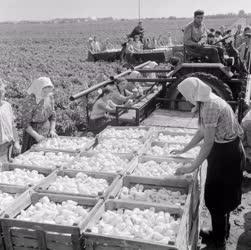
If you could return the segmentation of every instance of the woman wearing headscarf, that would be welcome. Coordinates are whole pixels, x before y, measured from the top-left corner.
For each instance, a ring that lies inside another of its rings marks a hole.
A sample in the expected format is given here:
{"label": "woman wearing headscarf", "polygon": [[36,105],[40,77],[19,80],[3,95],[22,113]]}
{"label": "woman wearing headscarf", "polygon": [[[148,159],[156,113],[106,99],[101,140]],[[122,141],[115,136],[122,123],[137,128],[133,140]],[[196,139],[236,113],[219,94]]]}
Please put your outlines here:
{"label": "woman wearing headscarf", "polygon": [[[127,81],[124,88],[125,96],[132,96],[133,93],[135,97],[143,94],[143,90],[139,83],[140,82],[134,81]],[[128,77],[128,79],[134,79],[141,78],[141,73],[135,70],[133,71],[132,71]]]}
{"label": "woman wearing headscarf", "polygon": [[32,82],[30,86],[27,91],[28,95],[24,102],[23,109],[22,123],[23,129],[23,137],[22,152],[27,151],[33,145],[41,141],[47,137],[55,137],[57,136],[55,128],[56,122],[56,116],[54,106],[54,99],[52,91],[53,91],[54,87],[51,81],[48,77],[40,77]]}
{"label": "woman wearing headscarf", "polygon": [[19,142],[19,140],[17,130],[15,124],[15,118],[13,110],[11,104],[5,100],[5,83],[1,78],[0,81],[0,170],[3,163],[8,161],[10,156],[11,156],[11,146],[15,147],[13,148],[16,153],[16,154],[20,153],[21,149]]}
{"label": "woman wearing headscarf", "polygon": [[199,79],[194,77],[190,77],[181,82],[178,86],[178,90],[188,101],[194,105],[199,115],[199,129],[189,144],[185,146],[183,150],[177,150],[172,153],[177,154],[181,154],[196,146],[203,139],[203,143],[199,154],[190,167],[184,167],[178,168],[176,174],[183,174],[190,173],[198,169],[205,160],[208,162],[204,196],[206,205],[211,215],[212,225],[212,231],[201,231],[201,235],[205,243],[211,243],[218,247],[225,247],[225,241],[228,237],[230,228],[229,217],[230,212],[234,210],[241,202],[242,166],[245,160],[244,153],[240,138],[243,132],[237,120],[233,111],[227,102],[212,93],[211,88]]}

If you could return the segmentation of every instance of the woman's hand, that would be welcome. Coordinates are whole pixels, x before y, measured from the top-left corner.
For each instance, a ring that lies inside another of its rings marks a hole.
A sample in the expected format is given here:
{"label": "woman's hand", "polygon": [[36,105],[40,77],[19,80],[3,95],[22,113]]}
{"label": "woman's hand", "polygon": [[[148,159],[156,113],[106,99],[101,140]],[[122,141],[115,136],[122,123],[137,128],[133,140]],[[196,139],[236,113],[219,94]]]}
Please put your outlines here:
{"label": "woman's hand", "polygon": [[38,143],[44,140],[45,138],[45,137],[39,134],[35,137],[35,139]]}
{"label": "woman's hand", "polygon": [[16,141],[13,146],[14,152],[15,155],[19,155],[21,152],[21,147],[19,141]]}
{"label": "woman's hand", "polygon": [[53,138],[58,137],[58,136],[55,130],[50,130],[49,135],[49,137]]}
{"label": "woman's hand", "polygon": [[185,150],[183,149],[179,149],[175,150],[172,150],[170,153],[174,155],[179,155],[185,153]]}
{"label": "woman's hand", "polygon": [[188,167],[181,167],[176,169],[175,175],[182,175],[186,174],[191,173],[193,172],[195,168],[192,166]]}

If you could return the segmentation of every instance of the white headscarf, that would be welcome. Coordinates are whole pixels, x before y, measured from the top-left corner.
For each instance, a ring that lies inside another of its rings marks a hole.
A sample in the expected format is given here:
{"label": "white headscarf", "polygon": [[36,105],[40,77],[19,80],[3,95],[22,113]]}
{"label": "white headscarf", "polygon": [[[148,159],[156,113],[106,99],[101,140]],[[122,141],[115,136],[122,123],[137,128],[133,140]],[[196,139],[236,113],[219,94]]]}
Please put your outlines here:
{"label": "white headscarf", "polygon": [[132,71],[129,76],[129,78],[140,78],[141,76],[140,72],[136,71]]}
{"label": "white headscarf", "polygon": [[149,68],[152,69],[154,68],[159,65],[154,61],[150,61],[147,66],[151,67]]}
{"label": "white headscarf", "polygon": [[30,96],[30,94],[34,94],[36,98],[36,103],[38,104],[42,99],[42,89],[49,86],[54,88],[54,86],[51,81],[50,78],[46,77],[41,77],[33,81],[29,88],[28,88],[27,92]]}
{"label": "white headscarf", "polygon": [[177,87],[180,93],[190,102],[194,105],[196,105],[196,102],[207,102],[213,99],[217,98],[217,96],[216,95],[212,93],[212,89],[206,84],[198,78],[194,77],[189,77],[182,81]]}

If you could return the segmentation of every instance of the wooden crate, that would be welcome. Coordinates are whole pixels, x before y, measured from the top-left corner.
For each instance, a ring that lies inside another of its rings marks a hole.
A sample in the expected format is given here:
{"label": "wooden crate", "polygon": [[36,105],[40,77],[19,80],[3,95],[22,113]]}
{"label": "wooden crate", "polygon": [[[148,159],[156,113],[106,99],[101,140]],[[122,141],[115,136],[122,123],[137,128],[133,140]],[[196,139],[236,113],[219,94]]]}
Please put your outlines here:
{"label": "wooden crate", "polygon": [[[160,142],[169,143],[175,143],[173,142],[169,142],[161,140],[158,139],[159,135],[162,133],[164,135],[169,136],[167,135],[172,136],[190,136],[191,138],[191,140],[194,135],[193,133],[184,133],[186,132],[182,133],[172,132],[163,130],[159,130],[154,132],[152,137],[152,141]],[[188,142],[182,142],[182,144],[188,144]]]}
{"label": "wooden crate", "polygon": [[[18,194],[20,195],[24,193],[27,189],[28,188],[12,185],[10,185],[0,184],[0,190],[5,193],[14,194]],[[0,207],[0,216],[4,213],[6,209],[1,209]]]}
{"label": "wooden crate", "polygon": [[[105,135],[105,132],[110,129],[123,130],[131,129],[138,130],[142,129],[147,131],[147,132],[146,136],[142,137],[141,136],[141,139],[146,140],[150,138],[152,134],[152,130],[151,127],[143,126],[110,126],[106,127],[103,131],[98,134],[98,137],[101,138],[123,138],[125,137],[108,136]],[[128,138],[135,139],[140,139],[140,138],[130,137]]]}
{"label": "wooden crate", "polygon": [[[149,178],[133,176],[126,176],[124,177],[118,181],[112,192],[110,193],[109,198],[112,199],[117,199],[125,201],[128,201],[136,203],[143,203],[151,205],[161,204],[169,206],[176,207],[179,209],[184,206],[189,207],[189,203],[188,199],[190,199],[191,195],[191,191],[189,187],[190,184],[191,183],[184,179],[170,180],[166,180],[153,178]],[[125,187],[130,188],[136,185],[138,184],[143,185],[144,189],[144,190],[149,189],[153,189],[158,190],[162,188],[164,188],[171,191],[178,191],[182,194],[186,194],[187,195],[185,203],[181,205],[183,206],[173,204],[161,203],[154,202],[140,201],[133,200],[127,199],[123,199],[119,198],[122,187]]]}
{"label": "wooden crate", "polygon": [[[129,172],[130,172],[130,169],[134,167],[134,166],[137,162],[136,157],[132,155],[123,154],[115,153],[111,153],[111,154],[120,158],[123,160],[124,160],[129,162],[125,163],[125,168],[122,170],[121,170],[114,172],[109,172],[101,170],[103,169],[103,168],[98,171],[96,170],[91,171],[91,172],[100,173],[105,173],[113,175],[116,174],[120,175],[124,175]],[[73,163],[74,162],[80,160],[77,156],[73,161],[62,168],[63,170],[78,171],[89,171],[91,170],[79,169],[73,169],[70,167]],[[90,151],[88,152],[84,152],[79,155],[79,157],[83,157],[90,158],[99,154],[98,152],[94,151]]]}
{"label": "wooden crate", "polygon": [[[48,148],[44,147],[39,144],[37,144],[33,145],[32,150],[37,151],[41,151],[58,152],[73,153],[77,154],[81,152],[85,151],[92,147],[92,146],[95,142],[95,140],[94,138],[82,148],[74,150],[74,149],[71,150],[67,149],[63,149],[57,148],[59,149],[52,148]],[[63,136],[62,136],[58,137],[60,138],[64,138],[71,139],[82,138],[80,137]],[[51,139],[50,137],[49,139]]]}
{"label": "wooden crate", "polygon": [[[36,166],[32,165],[19,164],[15,163],[12,159],[12,161],[5,164],[10,166],[10,168],[14,168],[15,166],[20,167],[25,167],[27,169],[41,171],[46,173],[50,173],[54,170],[61,167],[61,165],[58,165],[51,167]],[[25,152],[23,155],[27,155],[31,152],[43,152],[45,156],[48,153],[56,153],[54,154],[63,153],[61,152],[52,152],[47,150],[45,151],[39,151],[33,148],[33,149],[30,150]],[[66,153],[71,156],[76,156],[76,154],[72,153]]]}
{"label": "wooden crate", "polygon": [[[28,166],[16,165],[14,164],[4,163],[2,167],[2,171],[10,171],[16,169],[25,169],[30,171],[35,170]],[[0,185],[3,185],[10,188],[13,187],[22,188],[20,189],[24,188],[26,189],[32,187],[32,186],[36,186],[38,184],[31,185],[29,184],[25,186],[9,184],[5,183],[0,183]],[[51,174],[52,172],[53,174],[53,170],[46,169],[42,168],[38,169],[34,169],[40,174],[42,174],[46,177],[45,178]]]}
{"label": "wooden crate", "polygon": [[[42,182],[40,184],[35,187],[35,191],[38,192],[46,193],[51,194],[56,194],[60,195],[61,194],[66,195],[70,195],[73,197],[86,197],[98,199],[99,198],[106,198],[109,194],[113,188],[120,177],[119,175],[113,174],[101,173],[82,171],[74,171],[66,170],[64,171],[60,170],[56,170]],[[53,191],[49,191],[48,188],[52,182],[53,183],[56,180],[57,176],[67,176],[71,178],[73,178],[80,172],[84,173],[91,177],[99,179],[104,179],[108,182],[109,186],[108,187],[104,192],[100,193],[96,196],[89,195],[85,194],[71,193]]]}
{"label": "wooden crate", "polygon": [[[15,205],[11,207],[5,217],[0,220],[3,232],[6,249],[11,250],[31,250],[35,249],[58,250],[80,250],[82,245],[80,237],[82,229],[86,226],[90,219],[101,205],[103,202],[93,199],[76,197],[61,195],[30,193],[26,193],[26,197],[18,200]],[[51,201],[58,203],[62,203],[63,201],[70,200],[76,201],[81,206],[90,207],[91,209],[89,215],[79,225],[67,226],[52,224],[41,223],[24,221],[15,219],[22,209],[28,208],[32,204],[36,204],[43,196],[48,196]]]}
{"label": "wooden crate", "polygon": [[[121,153],[110,151],[99,151],[97,148],[97,146],[104,140],[115,139],[117,138],[98,138],[97,142],[96,142],[90,150],[89,152],[96,152],[96,153],[100,152],[104,153],[106,152],[115,153],[121,155],[127,156],[128,157],[132,157],[136,155],[140,155],[144,153],[145,152],[145,148],[148,147],[148,146],[150,139],[145,140],[143,139],[131,139],[133,140],[137,140],[142,142],[142,146],[137,149],[139,150],[135,151],[130,151],[125,153]],[[118,140],[123,140],[123,138],[118,138]]]}
{"label": "wooden crate", "polygon": [[[168,146],[177,145],[182,145],[180,146],[184,147],[188,144],[180,143],[168,143],[156,141],[150,141],[152,142],[148,142],[144,150],[143,154],[146,155],[156,157],[168,157],[179,158],[183,158],[188,159],[186,158],[194,159],[194,158],[189,151],[181,155],[173,155],[167,152],[169,150],[167,150]],[[161,155],[153,155],[150,153],[149,152],[150,148],[154,146],[158,146],[164,149],[165,152],[166,150],[166,153],[165,153]],[[195,148],[200,147],[200,145],[199,145]]]}
{"label": "wooden crate", "polygon": [[165,127],[160,126],[156,127],[158,126],[154,127],[153,128],[153,129],[156,133],[157,131],[162,132],[167,132],[179,134],[189,134],[194,135],[197,131],[197,129],[190,128],[178,127],[167,127],[169,126]]}
{"label": "wooden crate", "polygon": [[131,169],[131,172],[127,173],[128,175],[140,177],[144,177],[145,179],[149,179],[149,181],[152,179],[157,179],[155,180],[164,179],[170,181],[171,184],[172,180],[174,183],[178,181],[179,180],[185,180],[189,182],[192,180],[192,176],[190,174],[182,176],[171,175],[159,176],[154,177],[154,176],[149,177],[147,176],[138,176],[133,174],[133,173],[137,168],[139,163],[145,163],[149,161],[154,161],[158,163],[167,162],[187,163],[191,163],[192,161],[192,159],[188,158],[182,158],[174,157],[176,158],[168,157],[157,157],[145,155],[138,158],[137,157],[138,161],[137,164],[135,164],[133,169]]}
{"label": "wooden crate", "polygon": [[[16,186],[9,185],[7,186],[3,184],[0,185],[0,190],[5,193],[14,194],[19,194],[19,197],[26,194],[24,193],[27,192],[27,189]],[[1,250],[6,249],[4,243],[4,239],[2,229],[0,224],[0,248]],[[4,215],[5,211],[6,209],[7,211],[9,206],[10,207],[15,204],[17,198],[6,207],[1,209],[0,210],[0,218]]]}
{"label": "wooden crate", "polygon": [[[173,207],[164,206],[160,204],[156,205],[143,204],[137,204],[133,202],[123,201],[107,200],[98,210],[88,224],[84,231],[83,236],[85,243],[86,250],[91,250],[95,249],[104,250],[131,250],[135,249],[150,250],[183,250],[187,249],[188,245],[188,241],[189,235],[187,231],[188,229],[187,221],[187,216],[185,211],[177,210],[177,208]],[[162,211],[167,212],[181,219],[179,230],[177,237],[175,242],[170,242],[168,245],[150,241],[133,239],[125,237],[113,235],[104,235],[98,234],[91,232],[92,226],[98,223],[101,218],[103,213],[108,210],[125,209],[132,209],[136,208],[143,209],[149,209],[150,207],[154,207],[156,212]]]}

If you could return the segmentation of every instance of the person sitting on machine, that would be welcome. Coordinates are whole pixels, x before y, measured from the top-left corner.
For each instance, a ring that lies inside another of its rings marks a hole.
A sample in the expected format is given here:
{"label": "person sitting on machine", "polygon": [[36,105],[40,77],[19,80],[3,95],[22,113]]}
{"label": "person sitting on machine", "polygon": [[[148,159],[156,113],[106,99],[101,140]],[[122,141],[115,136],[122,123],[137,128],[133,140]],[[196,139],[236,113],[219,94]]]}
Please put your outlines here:
{"label": "person sitting on machine", "polygon": [[89,122],[89,129],[92,133],[97,134],[105,128],[106,126],[111,124],[111,120],[109,114],[114,114],[116,111],[116,104],[113,103],[109,98],[109,96],[111,92],[109,89],[104,88],[94,103],[91,110]]}
{"label": "person sitting on machine", "polygon": [[251,68],[250,66],[251,62],[250,63],[251,49],[251,33],[245,33],[245,37],[244,37],[245,39],[243,44],[238,48],[240,55],[240,59],[244,64],[245,65],[247,70],[250,72]]}
{"label": "person sitting on machine", "polygon": [[125,78],[120,78],[122,79],[117,79],[113,81],[109,84],[106,86],[106,90],[107,89],[110,91],[109,98],[114,104],[119,105],[123,105],[127,106],[131,104],[132,102],[133,94],[126,96],[122,94],[121,95],[120,89],[120,85],[122,85],[125,80]]}
{"label": "person sitting on machine", "polygon": [[215,41],[215,35],[213,33],[209,33],[207,36],[207,44],[210,45],[214,45]]}
{"label": "person sitting on machine", "polygon": [[244,28],[243,33],[242,33],[235,37],[235,48],[239,49],[238,48],[245,42],[245,34],[247,33],[251,33],[251,27],[249,26],[248,26]]}
{"label": "person sitting on machine", "polygon": [[143,45],[141,41],[140,40],[140,36],[139,35],[135,35],[134,39],[133,48],[134,48],[134,52],[142,52],[143,50]]}
{"label": "person sitting on machine", "polygon": [[211,45],[206,45],[207,37],[207,30],[205,25],[203,21],[204,17],[204,11],[200,10],[198,10],[194,12],[194,21],[190,23],[185,27],[184,32],[184,45],[186,50],[189,55],[196,57],[204,57],[208,58],[208,61],[212,63],[220,63],[221,61],[218,52],[217,47],[215,47]]}
{"label": "person sitting on machine", "polygon": [[144,32],[143,24],[142,21],[139,21],[138,25],[136,26],[128,37],[130,38],[134,38],[137,34],[138,35],[141,41],[142,42],[143,42]]}

